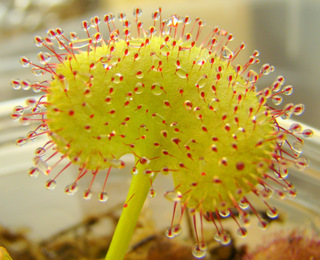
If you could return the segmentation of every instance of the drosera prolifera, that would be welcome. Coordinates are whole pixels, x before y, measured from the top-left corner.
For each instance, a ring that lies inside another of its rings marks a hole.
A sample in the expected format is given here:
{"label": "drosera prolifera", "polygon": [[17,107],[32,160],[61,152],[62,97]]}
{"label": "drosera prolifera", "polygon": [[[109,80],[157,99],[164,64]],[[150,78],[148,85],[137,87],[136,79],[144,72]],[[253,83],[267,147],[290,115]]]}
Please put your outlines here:
{"label": "drosera prolifera", "polygon": [[[172,222],[165,234],[171,239],[181,233],[181,220],[185,211],[189,210],[193,220],[196,240],[192,252],[197,259],[206,256],[206,243],[203,236],[203,220],[211,221],[215,229],[215,239],[225,245],[230,243],[230,235],[223,227],[221,218],[231,217],[238,226],[237,233],[243,238],[247,233],[245,226],[249,223],[248,208],[255,214],[262,229],[267,228],[268,222],[260,216],[246,195],[253,192],[265,204],[268,217],[277,218],[278,210],[266,202],[273,193],[281,198],[286,196],[293,197],[297,194],[292,183],[286,180],[289,165],[302,169],[308,166],[308,160],[300,157],[304,137],[312,137],[312,131],[295,122],[288,130],[279,124],[278,118],[286,119],[303,113],[305,105],[290,103],[281,108],[275,108],[282,103],[283,95],[292,95],[293,87],[285,84],[285,77],[279,76],[264,89],[258,89],[258,80],[274,71],[274,67],[265,63],[257,73],[251,69],[251,65],[259,63],[259,52],[255,50],[244,65],[236,65],[236,58],[245,47],[245,42],[232,50],[228,47],[234,36],[218,27],[209,27],[199,18],[192,21],[189,16],[180,16],[176,14],[164,19],[160,8],[152,14],[153,24],[147,28],[142,21],[142,9],[136,8],[133,12],[133,21],[129,20],[125,13],[120,13],[117,18],[112,14],[107,14],[101,19],[97,16],[81,23],[87,37],[81,39],[74,31],[68,36],[59,28],[47,30],[47,37],[35,36],[35,45],[43,49],[38,55],[40,65],[25,57],[21,58],[22,66],[31,68],[37,76],[50,75],[50,79],[32,83],[26,80],[12,80],[12,86],[16,89],[32,89],[43,94],[39,99],[28,98],[25,106],[16,106],[11,117],[25,123],[38,122],[36,129],[24,137],[18,139],[16,144],[21,145],[41,135],[48,135],[49,141],[36,150],[35,166],[29,170],[29,175],[35,177],[41,172],[51,177],[45,185],[50,190],[55,189],[57,177],[71,165],[79,165],[79,172],[76,180],[65,188],[66,194],[73,195],[78,189],[78,183],[85,174],[92,173],[92,182],[82,195],[86,200],[92,197],[91,186],[97,174],[106,174],[102,190],[98,195],[100,201],[105,202],[109,199],[105,187],[112,168],[124,168],[126,163],[120,159],[124,154],[133,154],[135,158],[130,189],[106,259],[123,259],[141,209],[147,196],[155,196],[153,181],[159,175],[171,173],[175,189],[166,192],[164,197],[173,202]],[[61,171],[55,171],[58,166],[67,161]]]}

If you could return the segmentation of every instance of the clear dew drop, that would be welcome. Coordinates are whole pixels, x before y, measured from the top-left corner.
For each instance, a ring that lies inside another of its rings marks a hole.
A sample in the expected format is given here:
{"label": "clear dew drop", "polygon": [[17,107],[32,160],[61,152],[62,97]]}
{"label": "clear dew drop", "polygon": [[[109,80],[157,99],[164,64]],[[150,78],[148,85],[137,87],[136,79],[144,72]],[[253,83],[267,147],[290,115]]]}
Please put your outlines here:
{"label": "clear dew drop", "polygon": [[183,105],[186,110],[191,110],[192,108],[192,102],[190,100],[186,100],[184,103],[184,105]]}
{"label": "clear dew drop", "polygon": [[177,17],[175,14],[171,16],[167,21],[166,25],[169,27],[175,27],[180,23],[182,22],[182,19]]}
{"label": "clear dew drop", "polygon": [[242,238],[246,237],[247,235],[247,229],[243,227],[240,227],[237,231],[237,235]]}
{"label": "clear dew drop", "polygon": [[287,120],[291,118],[291,114],[287,114],[285,113],[281,115],[281,119],[286,120]]}
{"label": "clear dew drop", "polygon": [[85,39],[81,39],[71,40],[71,42],[69,44],[71,48],[76,49],[80,49],[86,47],[90,44],[91,40],[91,38],[87,38]]}
{"label": "clear dew drop", "polygon": [[129,40],[129,47],[136,48],[141,48],[141,47],[144,43],[144,39],[133,39]]}
{"label": "clear dew drop", "polygon": [[75,32],[70,32],[70,39],[71,41],[75,41],[78,40],[78,34]]}
{"label": "clear dew drop", "polygon": [[250,220],[249,215],[247,212],[246,214],[242,214],[240,215],[240,219],[242,224],[247,227],[250,226]]}
{"label": "clear dew drop", "polygon": [[57,36],[55,30],[53,29],[49,29],[48,31],[47,29],[47,34],[48,38],[53,39],[55,39],[55,36]]}
{"label": "clear dew drop", "polygon": [[16,79],[11,81],[11,85],[14,90],[18,90],[21,89],[21,81]]}
{"label": "clear dew drop", "polygon": [[274,105],[280,105],[282,103],[283,99],[281,96],[277,95],[272,97],[272,101]]}
{"label": "clear dew drop", "polygon": [[[211,54],[213,53],[212,52],[205,48],[201,51],[201,58],[202,56],[201,60],[204,62],[206,62],[206,61],[210,59],[208,58],[212,58],[215,56]],[[200,64],[202,65],[205,63]]]}
{"label": "clear dew drop", "polygon": [[29,107],[34,107],[30,110],[34,113],[37,113],[41,112],[41,109],[39,105],[37,105],[37,100],[33,98],[28,98],[26,101],[26,105]]}
{"label": "clear dew drop", "polygon": [[37,67],[34,67],[31,69],[33,74],[38,77],[39,77],[45,74],[46,72],[46,71],[42,69]]}
{"label": "clear dew drop", "polygon": [[206,86],[207,80],[207,76],[205,75],[203,76],[201,76],[197,81],[195,84],[196,87],[200,89]]}
{"label": "clear dew drop", "polygon": [[140,60],[142,56],[141,53],[138,52],[134,54],[134,60],[136,61]]}
{"label": "clear dew drop", "polygon": [[46,151],[43,147],[39,147],[35,149],[35,155],[39,157],[44,156]]}
{"label": "clear dew drop", "polygon": [[86,200],[90,200],[91,199],[93,194],[92,193],[89,189],[88,189],[84,191],[83,194],[83,198]]}
{"label": "clear dew drop", "polygon": [[152,14],[153,21],[154,20],[156,21],[160,19],[160,12],[158,11],[154,12]]}
{"label": "clear dew drop", "polygon": [[138,170],[136,167],[134,167],[131,169],[131,173],[134,175],[137,175],[139,171]]}
{"label": "clear dew drop", "polygon": [[216,111],[219,105],[219,99],[215,98],[213,98],[213,100],[212,98],[208,104],[208,108],[213,111]]}
{"label": "clear dew drop", "polygon": [[171,107],[169,101],[167,100],[163,100],[163,108],[167,109]]}
{"label": "clear dew drop", "polygon": [[286,179],[288,177],[289,173],[290,172],[286,169],[279,168],[278,173],[276,173],[276,176],[281,178],[282,179]]}
{"label": "clear dew drop", "polygon": [[154,95],[158,95],[157,96],[162,94],[163,92],[162,88],[161,90],[161,85],[158,83],[154,83],[151,87],[151,91]]}
{"label": "clear dew drop", "polygon": [[56,181],[54,180],[48,180],[45,185],[45,187],[49,190],[54,190],[56,186]]}
{"label": "clear dew drop", "polygon": [[41,93],[39,92],[44,91],[45,88],[41,86],[38,86],[41,84],[38,82],[34,82],[33,87],[32,89],[34,93]]}
{"label": "clear dew drop", "polygon": [[146,157],[141,157],[139,161],[141,164],[149,164],[151,160]]}
{"label": "clear dew drop", "polygon": [[192,247],[192,254],[195,258],[200,259],[205,257],[206,255],[206,250],[202,250],[199,246],[200,245],[196,244]]}
{"label": "clear dew drop", "polygon": [[258,223],[258,227],[264,230],[268,228],[269,224],[268,221],[267,221],[264,219],[260,219]]}
{"label": "clear dew drop", "polygon": [[200,66],[203,66],[205,64],[206,60],[205,59],[201,59],[197,61],[196,64]]}
{"label": "clear dew drop", "polygon": [[222,58],[229,60],[233,57],[234,54],[233,53],[227,46],[224,46],[222,49],[222,50],[221,54]]}
{"label": "clear dew drop", "polygon": [[65,193],[68,195],[73,195],[78,191],[78,187],[77,183],[72,183],[68,185],[65,187]]}
{"label": "clear dew drop", "polygon": [[188,76],[188,74],[186,70],[180,67],[179,67],[176,72],[176,73],[178,76],[179,77],[183,79],[187,78]]}
{"label": "clear dew drop", "polygon": [[134,93],[137,94],[142,94],[144,90],[144,84],[140,82],[136,83],[136,84],[134,88]]}
{"label": "clear dew drop", "polygon": [[118,29],[114,29],[110,34],[109,36],[111,40],[115,42],[119,40],[119,30]]}
{"label": "clear dew drop", "polygon": [[271,89],[268,87],[269,88],[265,88],[263,91],[263,96],[268,99],[269,98],[271,97],[272,93]]}
{"label": "clear dew drop", "polygon": [[64,32],[62,28],[56,28],[55,30],[57,34],[58,39],[59,38],[63,36]]}
{"label": "clear dew drop", "polygon": [[29,125],[30,123],[30,121],[28,117],[20,117],[19,122],[23,125]]}
{"label": "clear dew drop", "polygon": [[273,208],[268,209],[266,213],[269,218],[273,219],[277,218],[279,214],[277,209],[275,207],[271,207]]}
{"label": "clear dew drop", "polygon": [[226,231],[222,231],[224,232],[218,232],[214,235],[214,239],[219,242],[223,245],[227,245],[231,243],[231,235]]}
{"label": "clear dew drop", "polygon": [[146,175],[151,176],[149,177],[153,177],[155,174],[155,173],[152,169],[148,168],[146,169],[145,169],[143,173]]}
{"label": "clear dew drop", "polygon": [[117,84],[121,83],[123,79],[123,75],[119,73],[116,73],[112,78],[112,82],[116,84]]}
{"label": "clear dew drop", "polygon": [[92,37],[92,40],[94,44],[96,44],[102,41],[103,37],[101,33],[99,32],[95,33]]}
{"label": "clear dew drop", "polygon": [[276,80],[281,84],[281,87],[285,82],[285,78],[284,77],[280,75],[281,76],[278,76]]}
{"label": "clear dew drop", "polygon": [[91,22],[90,25],[92,28],[95,28],[100,22],[101,21],[99,17],[97,16],[95,16],[91,18],[90,21]]}
{"label": "clear dew drop", "polygon": [[115,168],[122,169],[125,167],[125,162],[121,160],[117,159],[113,159],[109,161],[111,166]]}
{"label": "clear dew drop", "polygon": [[272,189],[268,188],[269,187],[264,187],[260,192],[260,196],[264,198],[269,199],[272,195],[273,192]]}
{"label": "clear dew drop", "polygon": [[135,74],[136,78],[141,79],[145,76],[144,75],[143,71],[139,71]]}
{"label": "clear dew drop", "polygon": [[90,87],[86,87],[85,86],[84,91],[83,93],[84,97],[88,98],[92,96],[92,92]]}
{"label": "clear dew drop", "polygon": [[295,163],[296,168],[300,169],[298,170],[303,170],[308,167],[310,163],[308,159],[306,158],[298,158]]}
{"label": "clear dew drop", "polygon": [[249,204],[246,202],[242,200],[238,202],[239,207],[244,210],[248,209],[249,208]]}
{"label": "clear dew drop", "polygon": [[154,198],[156,196],[156,192],[152,187],[149,192],[149,196],[150,198]]}
{"label": "clear dew drop", "polygon": [[47,131],[49,128],[50,127],[46,124],[41,124],[39,128],[40,131],[43,132]]}
{"label": "clear dew drop", "polygon": [[297,191],[292,187],[293,188],[288,188],[286,191],[286,195],[290,198],[295,198],[297,194]]}
{"label": "clear dew drop", "polygon": [[282,91],[284,95],[287,95],[288,96],[292,94],[293,92],[293,87],[290,85],[283,87]]}
{"label": "clear dew drop", "polygon": [[273,66],[272,66],[269,64],[266,64],[262,65],[262,66],[260,70],[260,73],[264,74],[262,75],[267,75],[271,73],[273,70]]}
{"label": "clear dew drop", "polygon": [[277,81],[274,81],[271,87],[272,91],[275,92],[279,92],[281,89],[282,85],[279,81],[275,80]]}
{"label": "clear dew drop", "polygon": [[168,56],[169,55],[171,50],[170,51],[170,47],[166,44],[162,44],[164,45],[161,45],[161,47],[160,51],[163,56]]}
{"label": "clear dew drop", "polygon": [[140,17],[142,14],[142,9],[140,8],[134,8],[133,13],[134,16]]}
{"label": "clear dew drop", "polygon": [[20,119],[22,116],[22,114],[13,112],[11,115],[11,118],[14,120]]}
{"label": "clear dew drop", "polygon": [[305,110],[305,105],[303,104],[298,104],[294,106],[293,110],[293,114],[296,115],[301,115]]}
{"label": "clear dew drop", "polygon": [[19,146],[23,146],[25,143],[26,145],[27,139],[23,138],[25,137],[21,137],[16,140],[16,144]]}
{"label": "clear dew drop", "polygon": [[173,226],[173,232],[175,236],[177,236],[181,234],[182,230],[182,228],[180,224],[175,224],[177,225]]}
{"label": "clear dew drop", "polygon": [[199,107],[195,107],[193,110],[194,114],[197,119],[202,119],[202,115],[201,108]]}
{"label": "clear dew drop", "polygon": [[229,216],[230,216],[230,210],[228,209],[224,209],[226,210],[220,210],[219,213],[220,216],[225,218]]}
{"label": "clear dew drop", "polygon": [[104,21],[107,23],[114,22],[115,18],[115,16],[111,13],[108,14],[104,16]]}
{"label": "clear dew drop", "polygon": [[40,172],[38,168],[34,167],[31,167],[28,172],[28,175],[32,178],[36,178],[38,177]]}
{"label": "clear dew drop", "polygon": [[189,41],[184,42],[179,45],[181,51],[185,51],[190,50],[193,46],[193,42],[189,40]]}
{"label": "clear dew drop", "polygon": [[161,59],[155,52],[151,52],[153,53],[150,53],[150,57],[152,61],[153,66],[154,65],[158,65],[161,60]]}
{"label": "clear dew drop", "polygon": [[13,112],[18,113],[22,115],[24,111],[24,108],[20,105],[14,107]]}
{"label": "clear dew drop", "polygon": [[292,144],[292,148],[297,155],[300,155],[302,153],[303,149],[303,142],[298,140],[296,141]]}
{"label": "clear dew drop", "polygon": [[286,198],[286,196],[285,192],[284,192],[281,190],[276,190],[276,195],[278,199],[282,200]]}
{"label": "clear dew drop", "polygon": [[175,235],[173,231],[173,228],[169,227],[168,227],[165,232],[165,234],[169,239],[170,237],[170,239],[175,237]]}
{"label": "clear dew drop", "polygon": [[250,83],[254,83],[256,82],[258,78],[258,74],[254,71],[253,70],[249,70],[248,75],[247,73],[247,78]]}
{"label": "clear dew drop", "polygon": [[22,58],[21,56],[20,62],[23,67],[29,67],[31,63],[31,60],[27,57],[23,56]]}
{"label": "clear dew drop", "polygon": [[221,241],[220,232],[221,231],[217,232],[214,234],[214,239],[218,242],[220,242]]}
{"label": "clear dew drop", "polygon": [[51,57],[50,53],[46,52],[39,52],[38,55],[38,60],[39,60],[41,64],[46,64],[50,61]]}
{"label": "clear dew drop", "polygon": [[47,175],[51,170],[51,167],[40,157],[34,157],[34,162],[37,167],[38,168],[41,173],[42,171],[42,173]]}
{"label": "clear dew drop", "polygon": [[181,192],[177,191],[169,191],[167,192],[166,192],[164,196],[165,196],[165,198],[173,202],[177,202],[181,200],[182,196]]}
{"label": "clear dew drop", "polygon": [[297,123],[293,123],[289,128],[289,130],[293,133],[298,133],[302,130],[302,126],[301,125]]}
{"label": "clear dew drop", "polygon": [[109,197],[107,193],[108,192],[100,192],[99,195],[99,201],[102,202],[107,202],[107,201]]}
{"label": "clear dew drop", "polygon": [[39,36],[35,36],[34,38],[34,42],[36,47],[41,47],[43,44],[43,38]]}
{"label": "clear dew drop", "polygon": [[191,23],[191,18],[189,16],[185,16],[187,17],[184,17],[184,19],[182,19],[184,24],[187,25]]}
{"label": "clear dew drop", "polygon": [[122,22],[125,21],[126,17],[126,14],[124,13],[119,13],[118,16],[118,20]]}
{"label": "clear dew drop", "polygon": [[22,116],[24,111],[24,107],[22,106],[15,106],[13,109],[11,118],[12,117],[14,119],[22,118],[20,117]]}
{"label": "clear dew drop", "polygon": [[203,242],[200,244],[199,245],[199,249],[202,251],[207,251],[207,249],[208,249],[206,244]]}
{"label": "clear dew drop", "polygon": [[305,129],[302,133],[303,137],[305,138],[309,138],[313,136],[314,134],[312,130],[310,129]]}
{"label": "clear dew drop", "polygon": [[65,92],[69,90],[69,82],[65,80],[66,81],[60,82],[61,89],[62,88]]}
{"label": "clear dew drop", "polygon": [[112,102],[112,97],[110,96],[106,96],[105,99],[105,103],[107,104],[111,104]]}
{"label": "clear dew drop", "polygon": [[65,50],[66,48],[66,44],[64,40],[60,39],[60,41],[58,43],[58,48],[61,50]]}
{"label": "clear dew drop", "polygon": [[21,86],[22,90],[29,90],[30,89],[32,84],[31,85],[30,81],[26,80],[22,80],[24,81],[21,81]]}
{"label": "clear dew drop", "polygon": [[103,64],[104,68],[108,68],[109,67],[111,68],[117,65],[121,59],[117,56],[113,55],[107,55],[102,57],[101,62]]}

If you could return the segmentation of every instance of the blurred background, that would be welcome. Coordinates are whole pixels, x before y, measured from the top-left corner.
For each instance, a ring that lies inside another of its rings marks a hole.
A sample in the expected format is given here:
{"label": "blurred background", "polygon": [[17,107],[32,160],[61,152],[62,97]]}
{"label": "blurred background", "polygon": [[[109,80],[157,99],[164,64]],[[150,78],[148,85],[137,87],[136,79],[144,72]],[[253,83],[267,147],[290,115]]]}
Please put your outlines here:
{"label": "blurred background", "polygon": [[[43,188],[47,177],[43,176],[35,181],[26,176],[27,169],[32,166],[32,159],[34,155],[34,149],[43,143],[37,141],[22,148],[14,145],[17,137],[25,135],[29,130],[10,119],[12,108],[21,102],[16,99],[34,95],[33,91],[14,91],[10,85],[11,79],[20,79],[37,80],[29,68],[23,68],[18,60],[22,55],[36,61],[39,50],[34,44],[33,39],[35,35],[46,36],[46,29],[61,27],[67,34],[72,31],[81,32],[81,20],[88,20],[96,14],[102,18],[105,13],[127,13],[128,18],[132,17],[133,8],[141,7],[144,13],[142,19],[147,25],[151,18],[151,13],[161,6],[165,16],[176,13],[182,16],[188,15],[193,19],[200,17],[209,25],[218,25],[235,36],[234,45],[236,46],[245,40],[247,47],[239,61],[244,64],[255,49],[259,50],[261,63],[256,67],[257,71],[263,63],[269,63],[277,68],[275,72],[261,79],[257,84],[261,89],[267,86],[279,75],[286,77],[286,83],[294,86],[294,94],[284,98],[284,104],[291,102],[305,104],[306,110],[303,115],[295,119],[316,128],[320,129],[320,104],[319,100],[320,92],[319,80],[320,60],[320,0],[168,0],[0,0],[0,202],[0,224],[10,228],[26,226],[32,230],[31,238],[36,240],[46,238],[67,227],[81,221],[88,212],[95,212],[102,208],[97,200],[87,202],[81,199],[77,200],[64,195],[64,185],[57,185],[57,191],[49,192]],[[302,188],[302,199],[307,199],[310,207],[320,212],[320,205],[318,200],[319,187],[314,185],[319,180],[319,138],[308,146],[307,155],[312,157],[312,166],[307,174],[312,178],[294,177]],[[128,182],[123,170],[111,177],[109,187],[110,199],[107,204],[110,208],[125,199]],[[158,212],[167,225],[170,221],[171,213]],[[69,184],[75,178],[64,174],[59,181]],[[161,184],[157,184],[158,196],[153,200],[163,200]],[[320,221],[318,216],[316,226],[320,231]],[[128,169],[133,161],[129,158]],[[166,206],[170,212],[170,206]]]}

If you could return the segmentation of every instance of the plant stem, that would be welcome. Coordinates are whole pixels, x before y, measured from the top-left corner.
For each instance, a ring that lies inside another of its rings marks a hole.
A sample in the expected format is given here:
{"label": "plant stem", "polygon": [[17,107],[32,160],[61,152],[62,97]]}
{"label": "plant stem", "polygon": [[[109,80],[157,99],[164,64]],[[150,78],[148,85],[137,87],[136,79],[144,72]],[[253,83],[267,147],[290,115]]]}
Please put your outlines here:
{"label": "plant stem", "polygon": [[130,186],[125,205],[124,206],[118,223],[106,256],[105,260],[122,260],[126,253],[132,236],[139,216],[144,203],[147,197],[151,185],[150,181],[150,177],[139,171],[138,175],[133,175]]}

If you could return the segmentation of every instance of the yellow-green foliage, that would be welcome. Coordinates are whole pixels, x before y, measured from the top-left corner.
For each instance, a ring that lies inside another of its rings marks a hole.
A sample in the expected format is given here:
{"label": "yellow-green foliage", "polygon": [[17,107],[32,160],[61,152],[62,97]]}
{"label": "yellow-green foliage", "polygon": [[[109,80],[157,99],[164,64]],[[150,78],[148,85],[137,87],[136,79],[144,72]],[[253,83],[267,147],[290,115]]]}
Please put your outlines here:
{"label": "yellow-green foliage", "polygon": [[[200,203],[203,211],[221,210],[234,206],[233,198],[237,201],[247,192],[257,183],[259,178],[268,167],[268,163],[276,141],[258,143],[263,140],[271,139],[274,133],[273,122],[268,116],[265,108],[258,98],[255,87],[242,78],[222,55],[174,39],[156,36],[127,42],[121,40],[94,48],[90,51],[69,56],[56,70],[57,77],[52,81],[48,95],[48,125],[53,133],[52,137],[57,144],[58,150],[67,156],[76,163],[89,169],[103,169],[110,166],[123,167],[119,159],[123,154],[133,153],[138,163],[144,164],[138,168],[151,176],[161,173],[171,172],[179,194],[185,194],[182,198],[191,207],[195,207]],[[183,50],[178,48],[184,44],[188,47]],[[228,203],[220,205],[221,201]]]}

